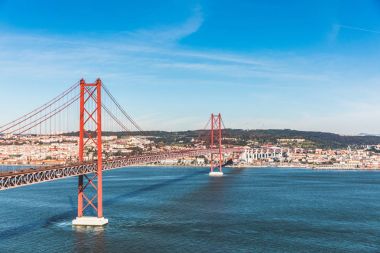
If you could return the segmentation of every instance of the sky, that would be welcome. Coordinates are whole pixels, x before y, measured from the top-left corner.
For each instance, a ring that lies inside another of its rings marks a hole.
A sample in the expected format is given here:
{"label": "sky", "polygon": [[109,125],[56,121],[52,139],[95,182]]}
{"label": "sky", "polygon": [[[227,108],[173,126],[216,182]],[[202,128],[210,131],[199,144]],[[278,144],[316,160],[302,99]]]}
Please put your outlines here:
{"label": "sky", "polygon": [[182,130],[203,128],[211,112],[222,113],[226,127],[246,129],[289,129],[332,132],[347,135],[363,133],[380,134],[380,0],[326,0],[314,1],[294,0],[236,1],[228,0],[110,1],[98,1],[0,0],[0,105],[1,111],[0,124],[6,123],[14,118],[28,112],[52,98],[82,78],[90,82],[100,77],[118,100],[145,130]]}

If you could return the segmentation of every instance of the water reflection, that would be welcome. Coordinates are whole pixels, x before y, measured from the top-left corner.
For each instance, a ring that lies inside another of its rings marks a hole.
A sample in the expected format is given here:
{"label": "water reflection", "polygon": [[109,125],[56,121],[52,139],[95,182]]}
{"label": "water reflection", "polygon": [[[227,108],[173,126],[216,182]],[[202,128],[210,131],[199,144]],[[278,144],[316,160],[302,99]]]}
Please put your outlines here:
{"label": "water reflection", "polygon": [[106,226],[72,226],[73,232],[74,230],[75,246],[75,252],[107,252],[105,246],[105,241],[104,239]]}

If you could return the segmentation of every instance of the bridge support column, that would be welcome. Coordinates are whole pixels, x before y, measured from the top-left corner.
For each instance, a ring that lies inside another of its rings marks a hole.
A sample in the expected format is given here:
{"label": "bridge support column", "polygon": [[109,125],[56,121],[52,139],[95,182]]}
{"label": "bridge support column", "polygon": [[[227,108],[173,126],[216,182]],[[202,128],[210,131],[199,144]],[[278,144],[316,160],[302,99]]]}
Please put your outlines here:
{"label": "bridge support column", "polygon": [[[218,115],[211,114],[210,125],[211,123],[210,148],[213,149],[218,149],[217,159],[215,159],[219,162],[215,165],[214,164],[214,155],[212,151],[211,155],[211,166],[209,176],[215,177],[219,177],[223,176],[222,167],[223,163],[222,146],[222,120],[220,112]],[[217,169],[217,171],[214,170]],[[216,135],[215,133],[216,130]]]}
{"label": "bridge support column", "polygon": [[[85,174],[79,176],[78,183],[78,211],[77,218],[72,223],[73,225],[82,226],[102,226],[108,223],[108,220],[103,217],[102,180],[102,119],[101,114],[102,108],[101,95],[102,83],[99,78],[95,83],[87,83],[82,79],[80,82],[80,122],[79,145],[79,160],[81,163],[85,161],[84,156],[87,147],[90,147],[87,151],[92,150],[96,155],[97,168],[93,175]],[[85,216],[86,212],[89,216]],[[95,214],[97,216],[90,216]]]}

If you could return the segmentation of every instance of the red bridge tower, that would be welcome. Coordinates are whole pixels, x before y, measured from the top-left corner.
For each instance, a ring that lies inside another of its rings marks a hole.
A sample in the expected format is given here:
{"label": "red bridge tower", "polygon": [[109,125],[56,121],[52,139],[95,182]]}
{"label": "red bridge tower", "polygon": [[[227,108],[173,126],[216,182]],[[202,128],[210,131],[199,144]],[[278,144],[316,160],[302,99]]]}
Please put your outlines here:
{"label": "red bridge tower", "polygon": [[[78,211],[77,218],[73,221],[73,225],[86,226],[101,226],[107,224],[108,220],[103,217],[103,208],[102,163],[102,106],[101,97],[102,83],[100,79],[97,79],[95,83],[87,83],[82,79],[80,82],[80,121],[79,144],[79,162],[85,162],[85,151],[87,150],[89,155],[86,160],[90,160],[90,154],[92,150],[92,160],[97,162],[97,171],[92,175],[80,175],[78,181]],[[86,212],[90,216],[85,216]]]}
{"label": "red bridge tower", "polygon": [[[211,155],[211,163],[210,161],[211,169],[209,175],[212,176],[219,176],[217,177],[223,176],[222,167],[223,163],[222,144],[222,118],[220,113],[217,115],[211,114],[210,125],[211,125],[210,142],[210,149],[218,149],[217,157],[216,160],[217,162],[214,166],[214,155],[212,151]],[[219,171],[214,171],[216,169]]]}

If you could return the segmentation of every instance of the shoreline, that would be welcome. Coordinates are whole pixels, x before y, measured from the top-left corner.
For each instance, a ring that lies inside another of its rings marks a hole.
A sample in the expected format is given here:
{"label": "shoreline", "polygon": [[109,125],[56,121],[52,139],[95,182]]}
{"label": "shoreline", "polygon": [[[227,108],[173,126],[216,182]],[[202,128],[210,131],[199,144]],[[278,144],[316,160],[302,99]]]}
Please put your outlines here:
{"label": "shoreline", "polygon": [[[327,170],[342,171],[380,171],[380,168],[364,168],[344,167],[330,166],[326,167],[318,166],[311,166],[289,165],[237,165],[235,166],[229,166],[224,168],[247,169],[262,169],[266,168],[277,169],[299,169],[318,170],[323,171]],[[188,168],[192,167],[199,168],[210,168],[210,165],[181,165],[173,164],[175,165],[161,164],[143,164],[139,165],[127,166],[128,167],[169,167]],[[2,166],[3,167],[12,167],[12,166],[21,168],[37,166],[42,166],[40,165],[32,164],[28,165],[12,164],[0,164],[0,170]]]}
{"label": "shoreline", "polygon": [[[338,167],[321,167],[299,166],[283,166],[263,165],[239,165],[235,166],[229,166],[224,168],[245,169],[262,169],[266,168],[277,169],[298,169],[317,170],[321,170],[321,171],[325,170],[346,171],[380,171],[380,168],[360,168],[344,167],[346,168]],[[168,165],[146,164],[140,164],[142,165],[138,165],[128,166],[129,167],[168,167],[189,168],[210,168],[210,166],[206,165],[201,166],[197,165]]]}

